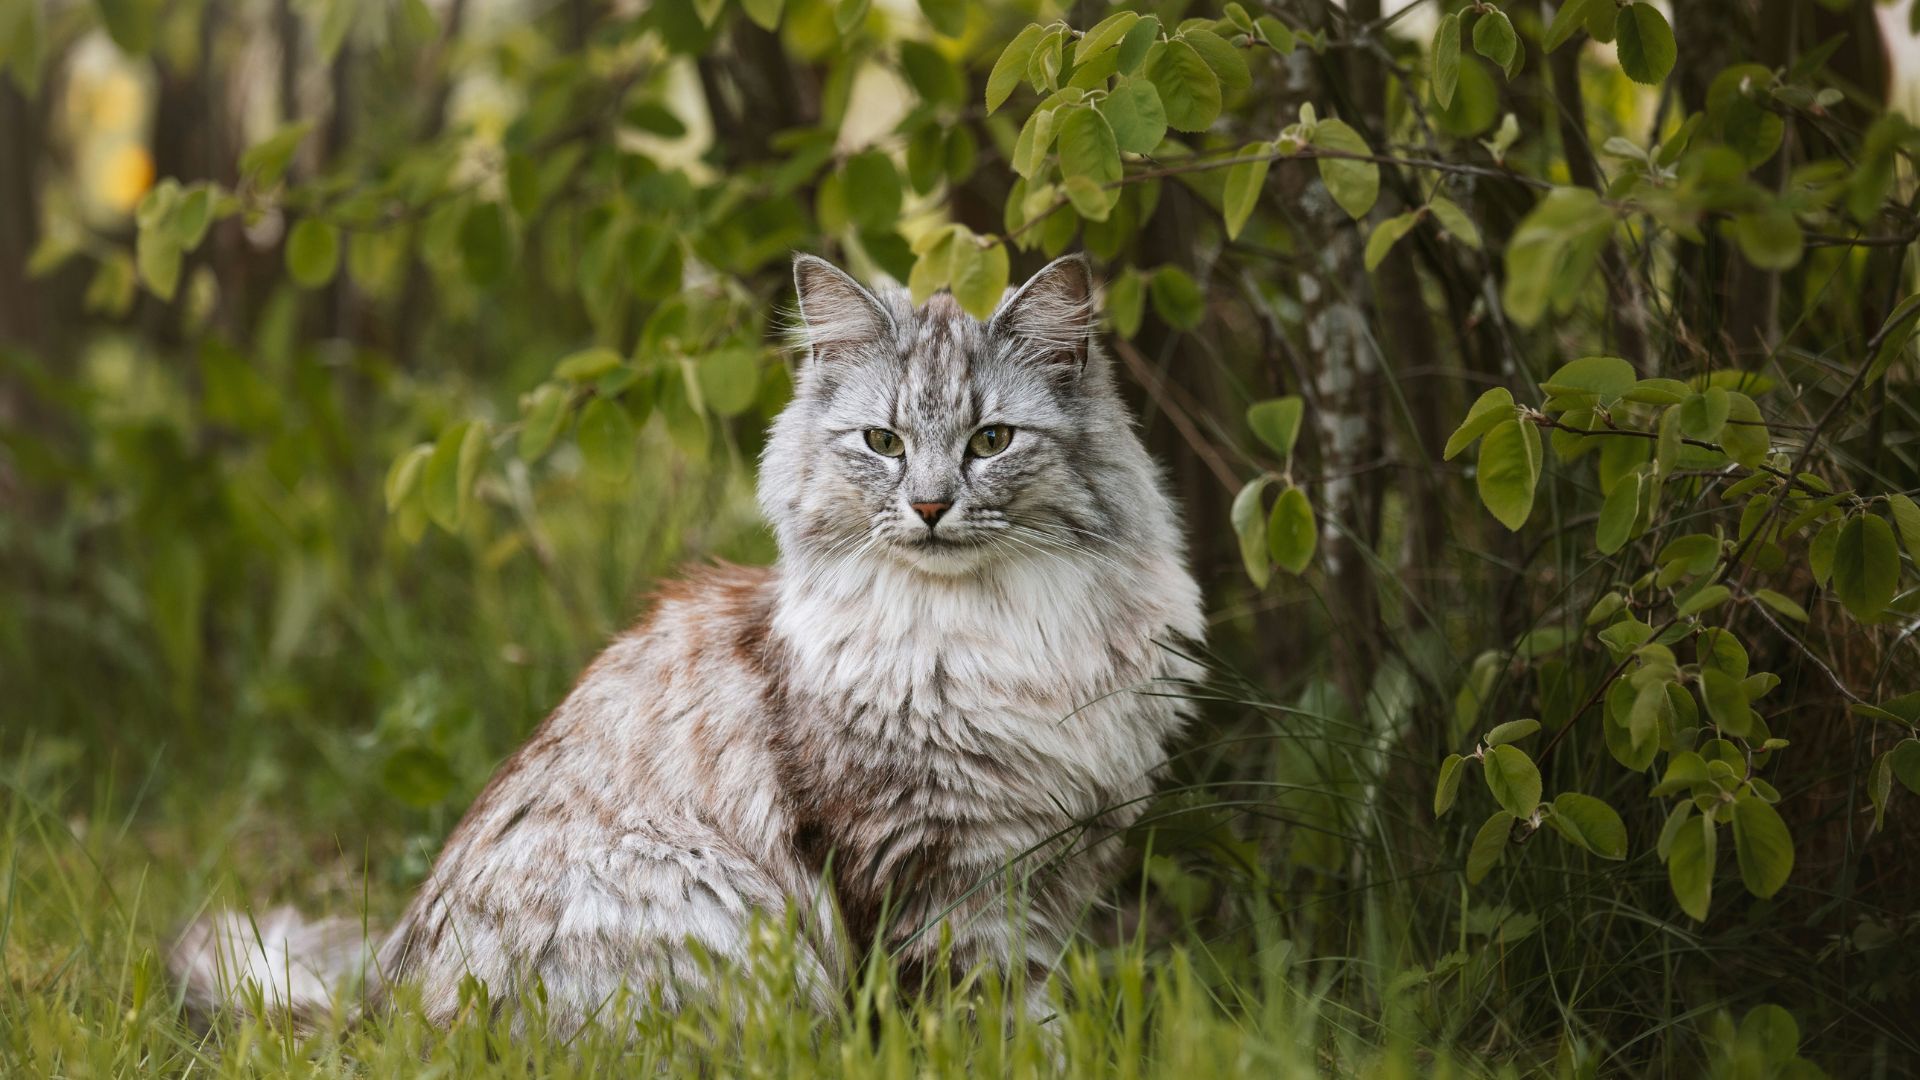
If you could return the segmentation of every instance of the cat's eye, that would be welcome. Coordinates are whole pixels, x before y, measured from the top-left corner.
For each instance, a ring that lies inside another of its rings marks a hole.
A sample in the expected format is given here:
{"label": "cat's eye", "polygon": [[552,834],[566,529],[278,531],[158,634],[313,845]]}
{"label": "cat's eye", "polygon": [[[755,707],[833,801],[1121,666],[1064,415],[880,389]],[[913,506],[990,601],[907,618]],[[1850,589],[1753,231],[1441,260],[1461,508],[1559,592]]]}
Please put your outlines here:
{"label": "cat's eye", "polygon": [[868,429],[865,433],[865,441],[870,448],[877,453],[887,457],[899,457],[904,455],[904,443],[894,432],[884,429]]}
{"label": "cat's eye", "polygon": [[989,425],[976,432],[971,438],[968,445],[969,451],[978,458],[992,457],[1002,452],[1010,442],[1013,432],[1011,427],[1004,425]]}

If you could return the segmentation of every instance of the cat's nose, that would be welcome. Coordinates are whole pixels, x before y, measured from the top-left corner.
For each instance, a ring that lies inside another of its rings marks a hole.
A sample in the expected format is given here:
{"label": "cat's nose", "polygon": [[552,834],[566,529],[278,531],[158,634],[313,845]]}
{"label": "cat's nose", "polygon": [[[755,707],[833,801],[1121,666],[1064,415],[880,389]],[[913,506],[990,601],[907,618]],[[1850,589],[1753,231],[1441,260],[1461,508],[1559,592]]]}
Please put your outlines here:
{"label": "cat's nose", "polygon": [[929,527],[933,527],[952,504],[948,502],[915,502],[910,504],[911,508],[919,514]]}

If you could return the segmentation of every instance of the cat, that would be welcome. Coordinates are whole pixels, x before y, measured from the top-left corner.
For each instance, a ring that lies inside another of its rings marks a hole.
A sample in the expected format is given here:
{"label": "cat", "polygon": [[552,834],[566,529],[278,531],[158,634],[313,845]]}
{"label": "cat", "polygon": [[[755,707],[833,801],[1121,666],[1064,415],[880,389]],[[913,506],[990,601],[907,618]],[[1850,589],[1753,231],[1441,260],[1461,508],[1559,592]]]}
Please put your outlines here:
{"label": "cat", "polygon": [[945,938],[950,970],[1018,965],[1038,1013],[1043,982],[1119,853],[1119,833],[1141,813],[1169,743],[1187,720],[1203,611],[1174,510],[1095,339],[1096,290],[1084,259],[1062,257],[1007,294],[989,321],[975,320],[945,291],[918,306],[897,286],[871,291],[824,259],[796,259],[796,395],[771,426],[757,491],[780,551],[774,566],[701,568],[660,589],[647,617],[605,649],[539,730],[500,767],[447,841],[426,881],[369,963],[357,921],[303,920],[291,910],[209,916],[190,926],[169,958],[192,1004],[212,1010],[251,979],[268,1005],[306,1016],[324,1012],[362,966],[369,1008],[408,982],[435,1023],[453,1021],[469,974],[507,1009],[538,980],[553,1024],[580,1025],[623,988],[672,1009],[708,985],[693,948],[726,962],[744,958],[757,917],[800,925],[804,992],[828,1009],[869,947],[888,950],[906,987],[931,974]]}

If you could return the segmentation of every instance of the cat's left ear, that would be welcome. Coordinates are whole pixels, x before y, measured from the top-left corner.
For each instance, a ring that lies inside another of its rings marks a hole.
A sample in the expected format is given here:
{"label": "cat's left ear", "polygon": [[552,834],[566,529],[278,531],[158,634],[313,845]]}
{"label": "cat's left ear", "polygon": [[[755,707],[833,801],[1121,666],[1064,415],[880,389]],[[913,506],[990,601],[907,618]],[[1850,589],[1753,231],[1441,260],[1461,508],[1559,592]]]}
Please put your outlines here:
{"label": "cat's left ear", "polygon": [[1075,253],[1052,261],[1005,299],[989,324],[989,335],[1014,345],[1018,354],[1030,361],[1054,365],[1077,374],[1086,362],[1094,327],[1095,305],[1092,274],[1085,257]]}

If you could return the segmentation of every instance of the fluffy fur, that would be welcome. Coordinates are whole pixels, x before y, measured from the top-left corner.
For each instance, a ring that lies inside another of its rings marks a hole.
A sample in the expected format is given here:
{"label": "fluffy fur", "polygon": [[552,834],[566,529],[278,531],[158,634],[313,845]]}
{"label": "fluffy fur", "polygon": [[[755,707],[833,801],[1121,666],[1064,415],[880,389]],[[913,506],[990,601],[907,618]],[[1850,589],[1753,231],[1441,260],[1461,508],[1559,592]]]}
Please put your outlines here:
{"label": "fluffy fur", "polygon": [[[760,502],[780,542],[776,566],[701,570],[661,590],[648,618],[605,650],[540,730],[500,768],[444,846],[432,873],[369,966],[374,1003],[396,982],[414,982],[435,1019],[453,1018],[463,978],[475,975],[506,1008],[539,979],[556,1022],[582,1023],[623,987],[673,1006],[703,984],[688,943],[719,959],[743,959],[754,919],[797,915],[805,934],[805,985],[826,1006],[870,946],[887,948],[912,986],[949,932],[954,966],[1021,964],[1040,983],[1113,860],[1119,831],[1136,817],[1183,712],[1168,683],[1194,676],[1181,645],[1203,634],[1198,590],[1186,568],[1174,513],[1093,340],[1094,291],[1084,262],[1061,259],[1009,294],[987,324],[969,317],[944,293],[917,309],[902,289],[872,293],[822,260],[801,256],[794,267],[806,345],[793,402],[775,423],[761,467]],[[270,1005],[304,1011],[320,1008],[355,955],[326,930],[277,921],[269,938],[229,914],[196,924],[172,958],[195,1002],[217,1004],[250,979]],[[1004,452],[970,456],[968,439],[987,423],[1014,429]],[[906,453],[887,458],[866,443],[869,428],[895,432]],[[910,505],[931,500],[952,506],[931,528]]]}

